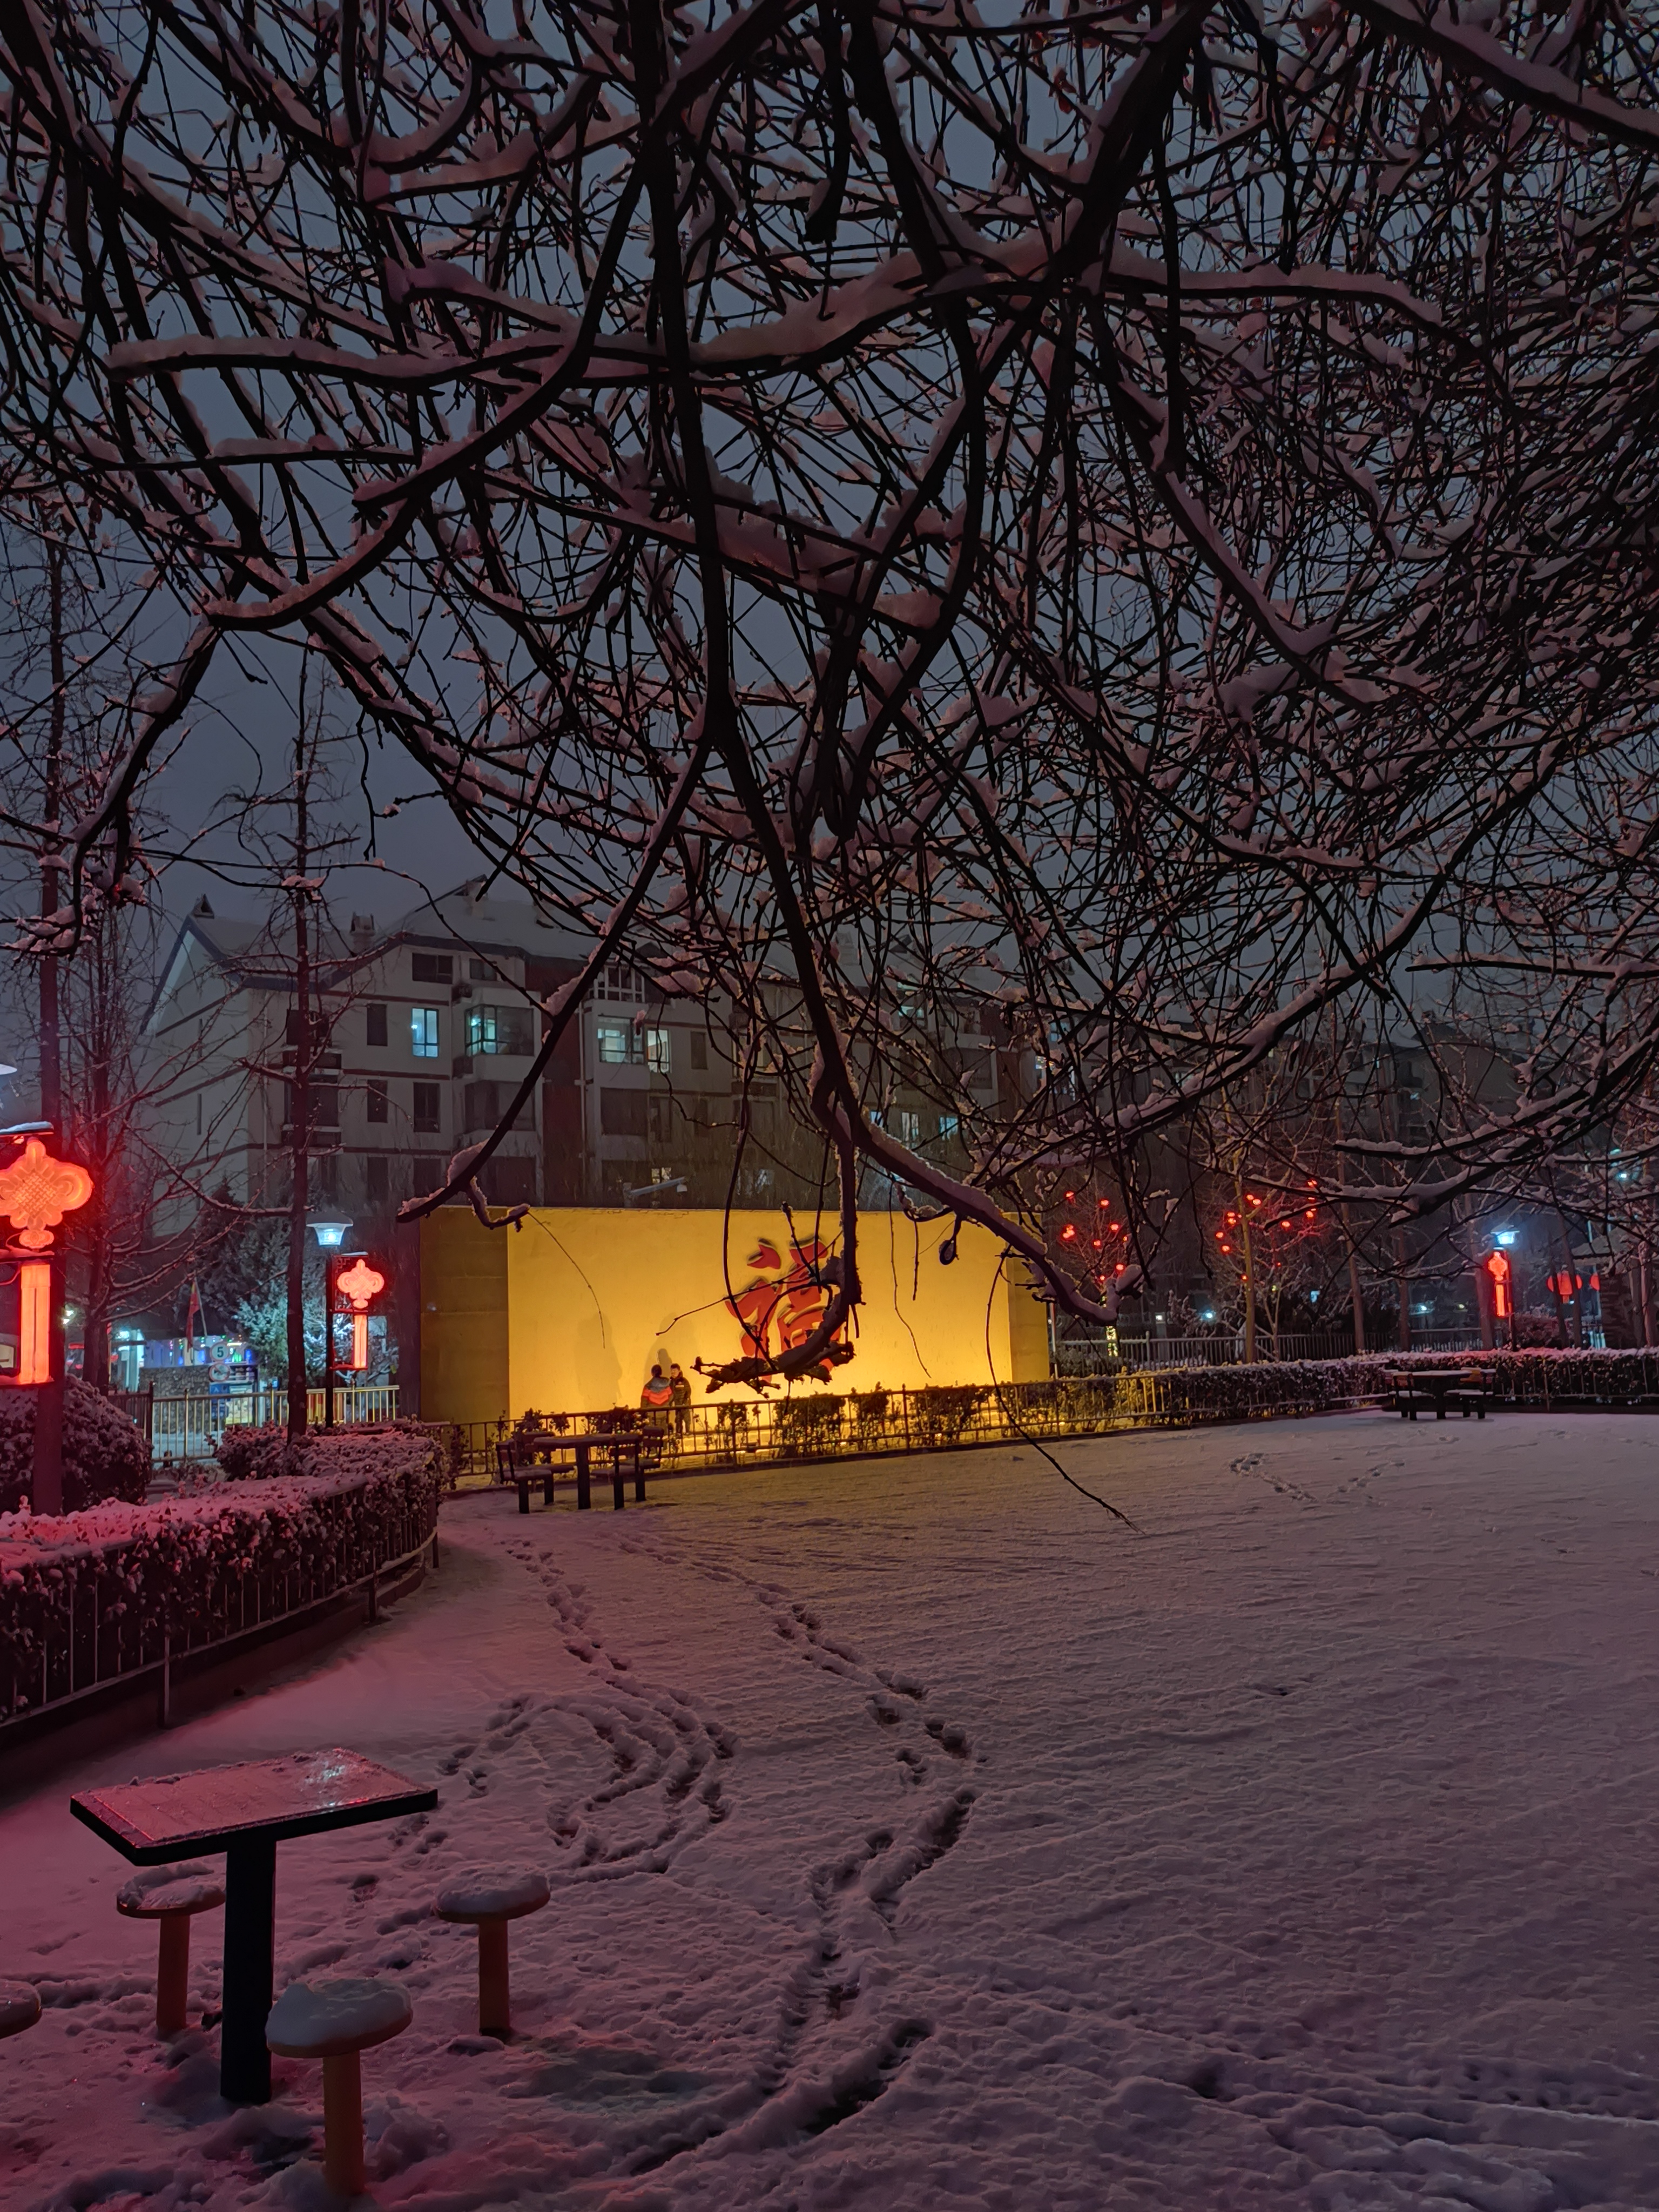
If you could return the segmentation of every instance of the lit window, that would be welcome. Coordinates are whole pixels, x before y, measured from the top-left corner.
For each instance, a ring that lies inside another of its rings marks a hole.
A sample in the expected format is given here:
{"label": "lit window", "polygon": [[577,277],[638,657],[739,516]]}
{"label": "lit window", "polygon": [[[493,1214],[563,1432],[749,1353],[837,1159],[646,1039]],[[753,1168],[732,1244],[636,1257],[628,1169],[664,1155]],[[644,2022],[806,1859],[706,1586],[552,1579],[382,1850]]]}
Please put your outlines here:
{"label": "lit window", "polygon": [[598,1056],[602,1063],[609,1065],[626,1065],[635,1063],[639,1056],[636,1036],[631,1025],[599,1024],[596,1030]]}
{"label": "lit window", "polygon": [[417,1058],[436,1059],[439,1055],[439,1013],[438,1009],[417,1006],[410,1008],[411,1054]]}
{"label": "lit window", "polygon": [[899,1109],[896,1116],[897,1137],[908,1147],[914,1147],[919,1144],[921,1137],[921,1117],[919,1113],[906,1109]]}
{"label": "lit window", "polygon": [[672,1053],[671,1033],[666,1027],[649,1027],[644,1032],[644,1048],[646,1062],[652,1073],[665,1077],[672,1075]]}
{"label": "lit window", "polygon": [[960,1117],[955,1114],[940,1114],[938,1121],[938,1135],[942,1139],[948,1140],[957,1136],[960,1124]]}
{"label": "lit window", "polygon": [[466,1051],[472,1054],[530,1054],[533,1049],[529,1009],[524,1007],[483,1005],[468,1010],[466,1016]]}

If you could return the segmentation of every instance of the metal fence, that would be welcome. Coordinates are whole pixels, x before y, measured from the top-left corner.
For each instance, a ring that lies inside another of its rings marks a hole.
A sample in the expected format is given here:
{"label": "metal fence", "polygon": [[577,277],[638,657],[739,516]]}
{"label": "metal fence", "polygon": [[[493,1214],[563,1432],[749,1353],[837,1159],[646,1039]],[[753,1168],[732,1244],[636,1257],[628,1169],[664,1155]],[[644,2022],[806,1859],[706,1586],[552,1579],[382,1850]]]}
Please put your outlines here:
{"label": "metal fence", "polygon": [[[1134,1371],[1177,1367],[1233,1365],[1243,1361],[1243,1336],[1231,1334],[1181,1337],[1133,1336],[1116,1332],[1057,1330],[1052,1352],[1055,1372],[1061,1376],[1090,1376],[1115,1363]],[[1257,1334],[1256,1354],[1259,1361],[1331,1360],[1354,1356],[1352,1334],[1273,1333],[1263,1328]],[[1413,1332],[1412,1350],[1451,1353],[1478,1350],[1482,1343],[1478,1331]],[[1369,1348],[1370,1356],[1388,1356],[1397,1347],[1375,1344]]]}
{"label": "metal fence", "polygon": [[961,1446],[1095,1436],[1118,1430],[1274,1413],[1297,1413],[1377,1398],[1381,1389],[1359,1388],[1351,1401],[1304,1375],[1271,1380],[1262,1369],[1263,1394],[1238,1413],[1208,1408],[1171,1373],[1151,1370],[1017,1384],[957,1386],[698,1404],[655,1415],[624,1407],[584,1413],[527,1413],[518,1420],[447,1425],[453,1480],[467,1488],[496,1480],[496,1448],[520,1437],[575,1438],[639,1433],[659,1437],[662,1471],[681,1473],[939,1450]]}
{"label": "metal fence", "polygon": [[[239,1391],[212,1391],[167,1396],[149,1393],[133,1395],[126,1407],[143,1428],[147,1399],[148,1429],[153,1460],[179,1462],[208,1460],[228,1427],[287,1423],[289,1401],[287,1389],[271,1388]],[[335,1419],[340,1425],[385,1422],[397,1418],[398,1389],[396,1384],[336,1385]],[[320,1428],[325,1418],[325,1392],[320,1388],[307,1390],[307,1424]]]}
{"label": "metal fence", "polygon": [[[367,1591],[374,1617],[380,1580],[411,1566],[428,1552],[434,1561],[439,1490],[428,1481],[398,1511],[376,1516],[349,1540],[292,1551],[282,1564],[247,1574],[231,1554],[213,1564],[184,1624],[166,1629],[142,1591],[143,1567],[130,1537],[75,1548],[55,1559],[51,1608],[31,1607],[27,1635],[4,1632],[16,1623],[0,1623],[0,1747],[9,1724],[65,1707],[118,1685],[155,1687],[161,1724],[169,1722],[173,1671],[183,1659],[229,1649],[258,1632],[359,1591]],[[8,1605],[15,1614],[23,1601],[9,1591]],[[349,1503],[356,1491],[339,1492],[338,1502]]]}

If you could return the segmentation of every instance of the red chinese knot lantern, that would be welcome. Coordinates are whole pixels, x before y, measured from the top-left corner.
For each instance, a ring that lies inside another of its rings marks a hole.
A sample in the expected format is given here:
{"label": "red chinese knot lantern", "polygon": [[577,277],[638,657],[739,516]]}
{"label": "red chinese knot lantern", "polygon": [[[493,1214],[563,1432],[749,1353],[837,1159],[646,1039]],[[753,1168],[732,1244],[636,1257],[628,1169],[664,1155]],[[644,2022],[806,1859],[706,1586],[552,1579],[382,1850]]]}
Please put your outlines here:
{"label": "red chinese knot lantern", "polygon": [[21,1154],[0,1172],[0,1211],[11,1221],[16,1246],[21,1248],[19,1361],[15,1380],[18,1385],[39,1385],[52,1380],[51,1361],[52,1288],[51,1257],[55,1234],[65,1214],[83,1206],[94,1193],[94,1180],[85,1167],[50,1156],[39,1137],[29,1137]]}
{"label": "red chinese knot lantern", "polygon": [[349,1300],[352,1310],[352,1347],[348,1366],[350,1371],[362,1371],[368,1368],[368,1309],[371,1302],[386,1289],[386,1279],[361,1256],[336,1277],[336,1289]]}

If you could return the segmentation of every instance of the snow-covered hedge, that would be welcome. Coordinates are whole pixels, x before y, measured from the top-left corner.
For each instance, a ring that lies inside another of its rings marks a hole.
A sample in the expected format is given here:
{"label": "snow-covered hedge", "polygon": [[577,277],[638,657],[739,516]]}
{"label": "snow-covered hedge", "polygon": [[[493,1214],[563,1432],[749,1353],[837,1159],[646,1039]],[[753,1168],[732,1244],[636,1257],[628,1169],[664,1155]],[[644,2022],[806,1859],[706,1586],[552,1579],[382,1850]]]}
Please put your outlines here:
{"label": "snow-covered hedge", "polygon": [[[136,1502],[143,1498],[149,1478],[149,1456],[143,1439],[132,1421],[109,1399],[92,1389],[76,1375],[65,1378],[63,1425],[63,1477],[65,1507],[72,1513],[106,1499]],[[33,1388],[0,1385],[0,1513],[14,1511],[27,1504],[32,1480],[35,1402],[39,1393]]]}
{"label": "snow-covered hedge", "polygon": [[286,1427],[279,1423],[257,1426],[243,1425],[228,1426],[215,1447],[214,1457],[227,1478],[236,1480],[279,1477],[304,1472],[305,1444],[291,1451]]}
{"label": "snow-covered hedge", "polygon": [[1478,1352],[1462,1355],[1419,1353],[1393,1356],[1385,1365],[1444,1367],[1475,1364],[1495,1371],[1504,1396],[1524,1402],[1596,1401],[1616,1402],[1659,1396],[1659,1350],[1548,1347]]}
{"label": "snow-covered hedge", "polygon": [[1239,1419],[1255,1412],[1311,1410],[1391,1395],[1390,1374],[1403,1369],[1470,1369],[1494,1373],[1502,1398],[1519,1403],[1620,1402],[1659,1397],[1659,1351],[1525,1349],[1463,1352],[1386,1352],[1331,1361],[1263,1362],[1250,1365],[1157,1370],[1160,1411],[1175,1417]]}
{"label": "snow-covered hedge", "polygon": [[1385,1361],[1366,1359],[1285,1361],[1159,1370],[1152,1376],[1123,1379],[1155,1382],[1159,1413],[1176,1419],[1242,1419],[1257,1413],[1309,1411],[1342,1406],[1388,1392]]}
{"label": "snow-covered hedge", "polygon": [[439,1449],[431,1438],[404,1431],[343,1431],[310,1440],[305,1474],[275,1478],[253,1486],[222,1483],[196,1494],[145,1505],[109,1502],[59,1517],[0,1514],[0,1713],[15,1712],[152,1664],[161,1656],[164,1636],[174,1657],[327,1596],[417,1547],[434,1529],[441,1488]]}
{"label": "snow-covered hedge", "polygon": [[329,1466],[360,1463],[360,1447],[385,1436],[402,1436],[421,1443],[441,1445],[441,1471],[449,1474],[454,1454],[451,1435],[441,1425],[402,1419],[382,1425],[351,1425],[331,1432],[310,1429],[298,1445],[291,1445],[283,1424],[228,1426],[215,1448],[215,1459],[225,1475],[231,1480],[264,1480],[314,1472],[315,1454],[323,1452]]}

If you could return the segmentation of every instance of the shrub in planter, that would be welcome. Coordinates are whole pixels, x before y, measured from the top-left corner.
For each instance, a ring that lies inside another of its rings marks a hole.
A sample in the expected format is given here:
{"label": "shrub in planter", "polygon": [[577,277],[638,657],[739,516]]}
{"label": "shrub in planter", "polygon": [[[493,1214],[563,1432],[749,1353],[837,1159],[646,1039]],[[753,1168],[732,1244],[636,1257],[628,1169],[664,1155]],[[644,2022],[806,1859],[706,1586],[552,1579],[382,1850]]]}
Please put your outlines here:
{"label": "shrub in planter", "polygon": [[[144,1441],[133,1422],[110,1399],[90,1388],[76,1375],[65,1377],[63,1424],[63,1478],[65,1510],[73,1513],[109,1498],[135,1502],[143,1499],[149,1480],[149,1458]],[[36,1389],[15,1386],[0,1388],[0,1511],[15,1511],[28,1504],[32,1477]]]}
{"label": "shrub in planter", "polygon": [[971,1386],[932,1386],[915,1391],[910,1397],[912,1441],[921,1447],[947,1447],[957,1442],[970,1425],[982,1401],[991,1395],[985,1389]]}
{"label": "shrub in planter", "polygon": [[779,1448],[786,1452],[811,1455],[834,1450],[841,1440],[842,1401],[834,1396],[787,1399],[776,1405],[774,1418],[774,1437]]}
{"label": "shrub in planter", "polygon": [[326,1595],[424,1541],[435,1526],[440,1491],[440,1452],[433,1438],[371,1431],[308,1439],[309,1474],[242,1486],[222,1483],[198,1495],[148,1504],[104,1503],[59,1519],[31,1516],[0,1522],[0,1715],[38,1701],[44,1654],[64,1650],[72,1623],[84,1625],[95,1611],[105,1679],[158,1658],[165,1634],[178,1654]]}
{"label": "shrub in planter", "polygon": [[246,1425],[227,1426],[215,1449],[215,1459],[226,1475],[232,1480],[270,1479],[306,1474],[309,1439],[296,1447],[290,1446],[285,1425],[269,1424],[258,1426]]}

